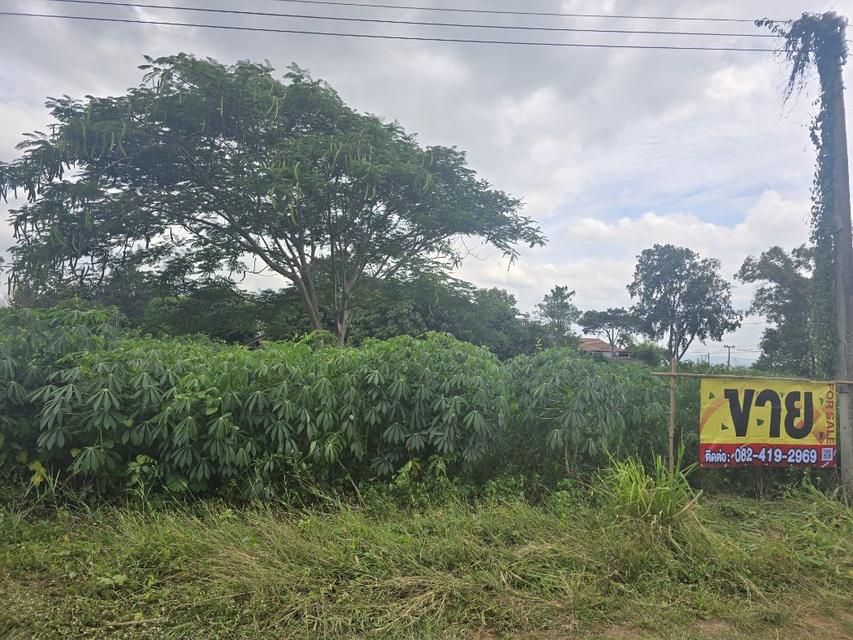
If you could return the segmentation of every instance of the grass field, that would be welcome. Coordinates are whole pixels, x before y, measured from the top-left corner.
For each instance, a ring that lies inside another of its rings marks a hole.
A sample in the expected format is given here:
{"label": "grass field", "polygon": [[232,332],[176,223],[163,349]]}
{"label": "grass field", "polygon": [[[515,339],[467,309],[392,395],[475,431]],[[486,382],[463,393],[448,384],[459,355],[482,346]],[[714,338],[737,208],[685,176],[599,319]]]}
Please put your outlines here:
{"label": "grass field", "polygon": [[385,499],[367,500],[367,505],[331,504],[312,511],[265,505],[238,509],[214,502],[169,506],[104,507],[93,511],[6,506],[0,514],[0,638],[359,638],[714,638],[853,638],[853,520],[851,510],[812,491],[772,502],[730,497],[707,498],[670,520],[613,508],[578,492],[561,491],[534,505],[519,499],[454,502],[416,509],[401,509]]}

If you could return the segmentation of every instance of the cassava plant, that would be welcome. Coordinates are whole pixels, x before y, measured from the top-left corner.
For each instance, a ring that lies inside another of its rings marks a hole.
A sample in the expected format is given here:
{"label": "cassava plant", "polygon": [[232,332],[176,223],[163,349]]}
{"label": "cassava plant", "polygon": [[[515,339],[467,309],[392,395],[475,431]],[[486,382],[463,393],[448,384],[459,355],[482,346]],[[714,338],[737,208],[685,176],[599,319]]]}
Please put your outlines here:
{"label": "cassava plant", "polygon": [[359,348],[320,348],[308,343],[270,343],[258,351],[197,340],[125,339],[107,350],[78,355],[74,366],[58,372],[34,397],[41,402],[39,446],[46,461],[69,465],[74,473],[110,485],[120,484],[142,454],[156,477],[173,490],[210,491],[248,482],[254,488],[268,488],[295,475],[306,474],[318,482],[333,486],[374,477],[391,477],[411,460],[440,456],[457,474],[478,461],[493,447],[505,413],[503,372],[497,359],[484,350],[443,335],[431,334],[421,340],[405,337],[384,341],[369,341]]}
{"label": "cassava plant", "polygon": [[72,354],[104,348],[112,338],[117,336],[118,317],[112,311],[75,308],[72,304],[52,311],[0,309],[0,471],[24,470],[29,466],[36,484],[44,479],[43,468],[34,458],[37,448],[39,413],[42,407],[41,397],[35,393],[68,366],[68,359]]}
{"label": "cassava plant", "polygon": [[631,364],[598,361],[580,356],[572,349],[549,349],[530,356],[520,356],[507,363],[513,394],[513,424],[517,426],[517,432],[508,436],[511,451],[529,452],[532,458],[523,463],[523,467],[539,466],[552,472],[574,471],[579,467],[606,464],[608,454],[620,456],[626,454],[641,455],[647,458],[664,449],[664,430],[667,402],[663,383],[649,375],[645,368]]}

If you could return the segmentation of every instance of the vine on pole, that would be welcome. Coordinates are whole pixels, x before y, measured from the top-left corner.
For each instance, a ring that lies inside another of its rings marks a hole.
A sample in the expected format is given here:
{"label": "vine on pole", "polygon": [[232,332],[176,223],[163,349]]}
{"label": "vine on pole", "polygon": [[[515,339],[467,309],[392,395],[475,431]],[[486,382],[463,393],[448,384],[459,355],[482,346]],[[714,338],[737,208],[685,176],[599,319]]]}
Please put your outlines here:
{"label": "vine on pole", "polygon": [[[783,39],[782,53],[790,66],[785,95],[786,100],[806,83],[810,69],[816,68],[821,89],[815,104],[818,110],[809,131],[817,152],[815,175],[812,190],[811,239],[815,250],[814,295],[810,305],[810,316],[818,376],[848,379],[851,368],[851,350],[847,347],[853,335],[853,236],[851,232],[850,198],[842,72],[847,56],[846,32],[847,20],[833,11],[820,14],[805,13],[797,20],[785,23],[759,19],[756,25],[766,27]],[[848,385],[840,385],[838,401],[838,419],[843,483],[849,496],[853,496],[853,432],[850,421],[850,402]]]}

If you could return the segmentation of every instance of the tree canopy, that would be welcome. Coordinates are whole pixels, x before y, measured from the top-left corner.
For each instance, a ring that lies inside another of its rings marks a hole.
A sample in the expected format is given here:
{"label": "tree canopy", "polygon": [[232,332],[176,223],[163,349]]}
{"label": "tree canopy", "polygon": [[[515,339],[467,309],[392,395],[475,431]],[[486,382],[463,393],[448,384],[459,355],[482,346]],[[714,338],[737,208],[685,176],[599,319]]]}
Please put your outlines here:
{"label": "tree canopy", "polygon": [[550,330],[555,340],[559,343],[564,343],[575,337],[571,326],[579,320],[581,313],[572,301],[576,291],[569,291],[567,286],[556,285],[544,297],[542,302],[537,305],[537,313],[540,318]]}
{"label": "tree canopy", "polygon": [[765,328],[760,343],[762,353],[756,364],[757,368],[809,377],[816,374],[816,357],[811,330],[810,314],[814,293],[811,277],[814,263],[813,250],[804,245],[795,249],[789,254],[776,245],[765,251],[757,258],[749,255],[735,277],[742,282],[749,284],[760,283],[755,292],[750,312],[764,315],[773,326]]}
{"label": "tree canopy", "polygon": [[666,339],[668,356],[681,360],[694,340],[721,340],[724,334],[740,327],[740,314],[732,308],[730,286],[720,275],[719,260],[703,258],[688,248],[656,244],[639,255],[632,283],[627,286],[630,294],[636,301],[631,311],[642,323],[642,332],[655,340]]}
{"label": "tree canopy", "polygon": [[585,312],[580,319],[580,324],[584,332],[593,334],[605,336],[611,347],[626,346],[632,334],[637,332],[639,322],[627,309],[620,308],[609,308],[603,311],[591,310]]}
{"label": "tree canopy", "polygon": [[[0,167],[0,192],[24,190],[30,203],[11,214],[17,244],[13,252],[12,283],[39,292],[61,285],[82,287],[103,281],[111,272],[137,268],[210,275],[270,270],[281,275],[297,287],[313,328],[323,329],[324,301],[340,341],[346,336],[359,281],[365,275],[378,279],[424,267],[455,265],[461,258],[456,239],[475,236],[515,259],[518,244],[539,245],[545,240],[533,221],[519,214],[520,201],[492,187],[467,166],[464,153],[454,148],[421,145],[400,126],[350,109],[330,86],[295,66],[279,81],[267,65],[242,62],[229,66],[183,54],[148,61],[142,83],[119,97],[51,98],[47,104],[56,123],[49,133],[31,133],[20,147],[23,156]],[[319,263],[325,263],[333,295],[322,302],[317,281]]]}

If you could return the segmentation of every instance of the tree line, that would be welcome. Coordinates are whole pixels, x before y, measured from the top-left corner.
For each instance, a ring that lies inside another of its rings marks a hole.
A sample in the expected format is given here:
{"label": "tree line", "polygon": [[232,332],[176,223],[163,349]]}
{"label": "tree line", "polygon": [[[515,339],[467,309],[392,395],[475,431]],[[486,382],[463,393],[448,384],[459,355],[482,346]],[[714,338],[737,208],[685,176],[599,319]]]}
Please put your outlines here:
{"label": "tree line", "polygon": [[[249,344],[260,336],[278,340],[318,330],[329,330],[341,344],[438,330],[486,347],[503,358],[576,342],[575,328],[603,337],[613,348],[628,348],[653,365],[672,357],[681,360],[695,341],[717,340],[740,325],[741,314],[732,307],[730,283],[721,275],[719,261],[673,245],[656,245],[640,253],[629,287],[633,307],[580,311],[568,286],[554,285],[532,315],[521,313],[512,294],[500,289],[483,289],[448,275],[463,258],[461,238],[476,238],[515,260],[520,246],[539,247],[546,239],[534,221],[520,213],[523,202],[491,186],[469,167],[464,153],[454,148],[422,145],[399,125],[350,108],[330,86],[294,65],[278,80],[270,66],[245,62],[229,66],[180,54],[146,61],[142,83],[117,97],[53,98],[46,103],[54,122],[47,133],[28,134],[17,159],[0,165],[0,196],[24,194],[27,202],[9,214],[16,241],[7,273],[14,306],[53,306],[73,297],[119,308],[131,324],[153,334],[200,334]],[[815,368],[808,316],[801,303],[811,295],[809,275],[814,256],[805,247],[788,254],[777,247],[746,261],[737,276],[744,283],[760,283],[752,309],[773,323],[762,339],[761,368],[806,374]],[[278,291],[247,292],[239,286],[242,279],[254,273],[277,273],[290,285]]]}

